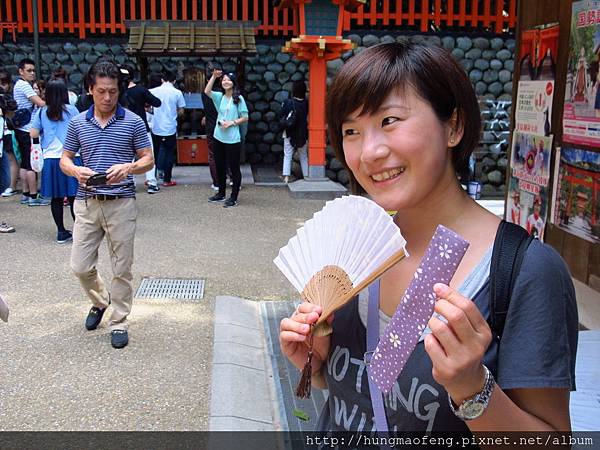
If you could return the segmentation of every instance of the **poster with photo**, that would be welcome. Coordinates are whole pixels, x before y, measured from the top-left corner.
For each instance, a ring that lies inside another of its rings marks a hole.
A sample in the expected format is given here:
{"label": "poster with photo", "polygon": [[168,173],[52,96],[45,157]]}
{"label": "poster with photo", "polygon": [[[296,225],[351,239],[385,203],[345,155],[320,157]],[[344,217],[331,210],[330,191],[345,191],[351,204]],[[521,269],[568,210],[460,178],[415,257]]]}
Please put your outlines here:
{"label": "poster with photo", "polygon": [[519,81],[518,88],[515,117],[515,130],[521,132],[547,136],[551,135],[552,104],[554,92],[554,81]]}
{"label": "poster with photo", "polygon": [[553,220],[554,224],[568,232],[594,243],[600,243],[600,153],[582,149],[562,147],[558,172],[558,178],[554,180],[557,185],[557,193],[554,206],[555,216]]}
{"label": "poster with photo", "polygon": [[600,85],[599,69],[600,47],[600,0],[583,0],[572,3],[571,31],[569,46],[569,54],[564,104],[563,127],[563,141],[592,146],[600,146]]}
{"label": "poster with photo", "polygon": [[537,26],[535,28],[522,31],[520,37],[518,81],[536,80],[539,81],[544,80],[555,81],[556,77],[556,58],[558,49],[559,27],[558,23],[550,23]]}
{"label": "poster with photo", "polygon": [[543,240],[544,231],[549,207],[549,200],[548,189],[550,174],[550,162],[552,146],[552,136],[540,136],[516,131],[513,133],[510,168],[511,173],[508,190],[506,213],[506,220],[519,225],[526,229],[529,233]]}

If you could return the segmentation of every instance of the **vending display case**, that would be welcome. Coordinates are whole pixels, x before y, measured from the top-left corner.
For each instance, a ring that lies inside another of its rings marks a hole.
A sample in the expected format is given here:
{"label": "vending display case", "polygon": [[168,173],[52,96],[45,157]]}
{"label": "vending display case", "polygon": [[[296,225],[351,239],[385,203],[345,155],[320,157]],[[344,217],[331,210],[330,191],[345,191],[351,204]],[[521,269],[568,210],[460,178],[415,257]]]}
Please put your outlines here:
{"label": "vending display case", "polygon": [[205,128],[202,124],[202,120],[204,116],[204,107],[201,93],[201,89],[204,85],[204,74],[200,71],[196,69],[189,69],[184,72],[184,97],[186,105],[183,116],[178,120],[177,149],[177,165],[193,165],[208,164],[208,149]]}

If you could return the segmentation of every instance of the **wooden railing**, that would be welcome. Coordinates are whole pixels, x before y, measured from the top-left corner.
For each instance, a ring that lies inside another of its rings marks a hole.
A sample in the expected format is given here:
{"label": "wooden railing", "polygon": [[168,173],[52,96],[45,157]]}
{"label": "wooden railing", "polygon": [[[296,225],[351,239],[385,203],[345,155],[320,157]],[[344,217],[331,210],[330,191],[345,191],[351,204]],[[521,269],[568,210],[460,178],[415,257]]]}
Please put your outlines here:
{"label": "wooden railing", "polygon": [[[45,34],[77,34],[81,39],[90,34],[120,34],[126,32],[125,20],[244,20],[259,21],[258,34],[266,36],[289,36],[297,34],[297,19],[291,10],[281,10],[273,8],[271,0],[0,0],[0,22],[16,23],[18,33],[33,33],[33,1],[37,1],[39,20],[39,32]],[[470,30],[487,31],[498,33],[514,29],[516,22],[516,0],[370,0],[367,5],[361,7],[354,13],[345,12],[343,16],[343,28],[344,32],[364,28],[406,28],[420,30],[424,32],[437,29],[464,27]]]}
{"label": "wooden railing", "polygon": [[423,32],[432,31],[436,29],[447,29],[464,28],[491,31],[500,34],[506,31],[514,31],[517,19],[516,14],[517,0],[422,0],[418,2],[414,0],[409,1],[395,0],[370,1],[365,7],[361,7],[354,13],[345,12],[343,30],[347,31],[353,29],[361,28],[396,27],[413,27]]}

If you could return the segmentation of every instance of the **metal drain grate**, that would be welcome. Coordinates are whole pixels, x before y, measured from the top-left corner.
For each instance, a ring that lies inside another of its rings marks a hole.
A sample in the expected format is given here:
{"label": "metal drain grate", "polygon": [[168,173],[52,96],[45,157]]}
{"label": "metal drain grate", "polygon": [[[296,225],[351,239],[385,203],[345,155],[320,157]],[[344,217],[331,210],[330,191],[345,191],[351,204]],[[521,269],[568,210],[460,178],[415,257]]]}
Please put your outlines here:
{"label": "metal drain grate", "polygon": [[205,281],[201,279],[175,279],[153,278],[143,278],[141,283],[135,295],[135,298],[146,299],[174,299],[199,300],[203,298]]}

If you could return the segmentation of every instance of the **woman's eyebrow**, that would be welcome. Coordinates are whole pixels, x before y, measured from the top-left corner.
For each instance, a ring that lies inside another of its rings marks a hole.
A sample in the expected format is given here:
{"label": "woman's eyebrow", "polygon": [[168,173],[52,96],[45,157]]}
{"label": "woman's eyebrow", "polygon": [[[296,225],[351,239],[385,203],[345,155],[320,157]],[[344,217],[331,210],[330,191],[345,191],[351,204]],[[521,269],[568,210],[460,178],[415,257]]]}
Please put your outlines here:
{"label": "woman's eyebrow", "polygon": [[[392,103],[390,104],[384,104],[380,106],[377,110],[372,113],[375,114],[379,114],[391,109],[403,109],[409,112],[411,108],[403,104],[398,104]],[[355,123],[357,119],[352,117],[348,117],[342,121],[342,125]]]}
{"label": "woman's eyebrow", "polygon": [[407,106],[403,104],[398,104],[392,103],[394,104],[384,104],[379,107],[377,111],[378,112],[382,112],[386,111],[390,109],[403,109],[409,111],[410,111],[410,107]]}

